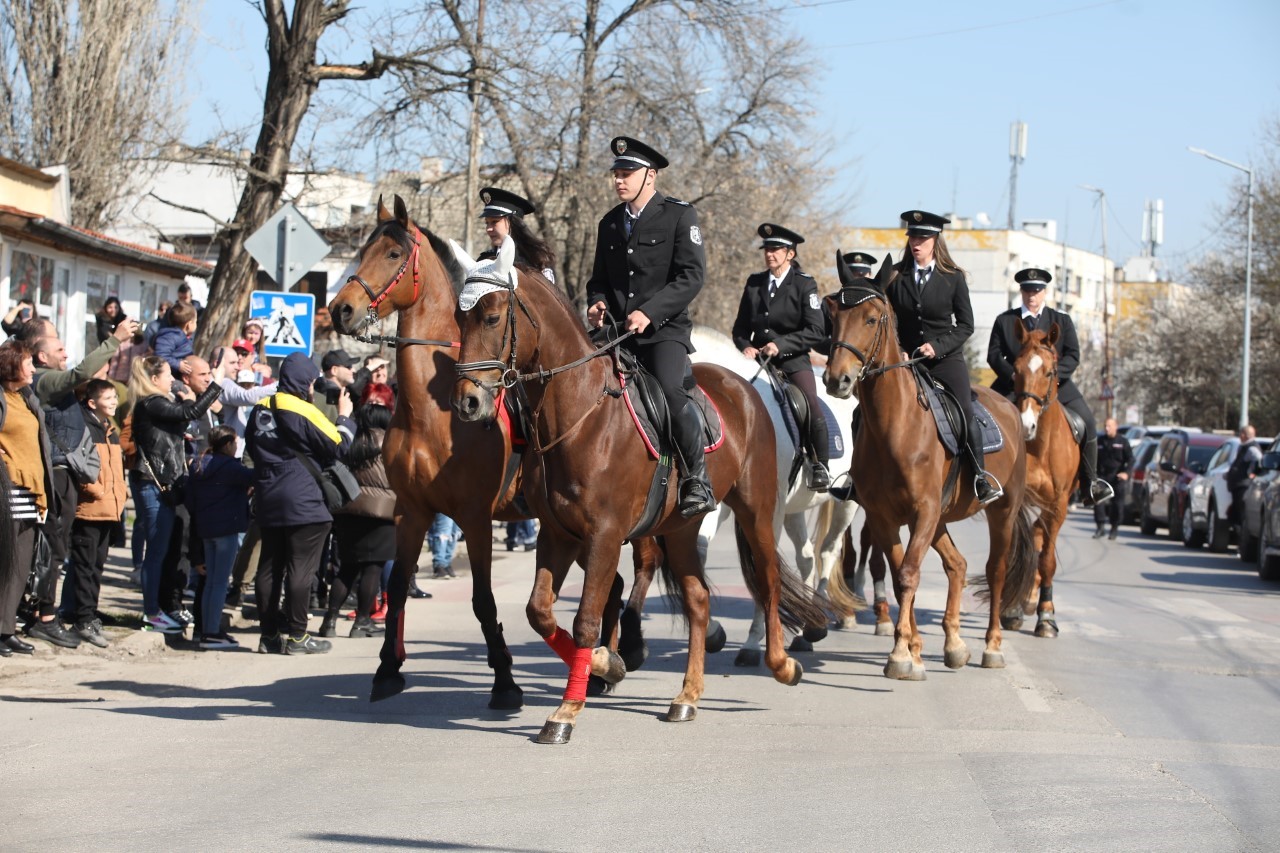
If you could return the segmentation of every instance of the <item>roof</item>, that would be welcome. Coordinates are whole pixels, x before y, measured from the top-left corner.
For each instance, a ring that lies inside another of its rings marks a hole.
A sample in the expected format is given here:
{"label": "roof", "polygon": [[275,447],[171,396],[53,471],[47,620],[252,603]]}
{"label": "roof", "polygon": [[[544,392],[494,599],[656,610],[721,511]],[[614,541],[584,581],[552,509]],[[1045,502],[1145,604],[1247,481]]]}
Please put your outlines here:
{"label": "roof", "polygon": [[58,183],[60,179],[57,175],[51,175],[38,169],[0,155],[0,167],[16,173],[39,183],[50,185]]}
{"label": "roof", "polygon": [[61,248],[73,248],[105,259],[179,275],[191,275],[206,278],[212,274],[214,265],[193,257],[135,244],[92,230],[73,226],[7,205],[0,205],[0,230],[20,230],[24,235]]}

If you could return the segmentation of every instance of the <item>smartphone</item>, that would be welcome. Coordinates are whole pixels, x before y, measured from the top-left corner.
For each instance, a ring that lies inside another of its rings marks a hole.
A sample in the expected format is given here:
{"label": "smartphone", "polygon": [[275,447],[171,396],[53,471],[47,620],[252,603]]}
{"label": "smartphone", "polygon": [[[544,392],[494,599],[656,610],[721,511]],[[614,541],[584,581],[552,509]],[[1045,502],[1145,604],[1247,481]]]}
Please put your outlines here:
{"label": "smartphone", "polygon": [[29,320],[32,315],[32,310],[29,308],[22,308],[19,312],[19,318],[24,321]]}
{"label": "smartphone", "polygon": [[214,369],[218,368],[222,363],[225,351],[225,347],[219,347],[215,353],[213,362],[211,366]]}
{"label": "smartphone", "polygon": [[341,388],[335,385],[334,387],[325,390],[325,396],[326,402],[328,405],[337,406],[341,393]]}

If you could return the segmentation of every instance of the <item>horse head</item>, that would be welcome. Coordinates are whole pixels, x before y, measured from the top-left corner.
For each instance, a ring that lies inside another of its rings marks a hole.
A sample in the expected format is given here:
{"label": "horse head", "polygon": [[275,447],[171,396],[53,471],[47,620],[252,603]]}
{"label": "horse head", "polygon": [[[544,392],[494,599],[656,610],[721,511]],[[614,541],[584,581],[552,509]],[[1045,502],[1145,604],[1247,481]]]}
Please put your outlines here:
{"label": "horse head", "polygon": [[416,302],[420,291],[421,252],[431,253],[431,249],[422,245],[424,235],[410,218],[403,200],[397,194],[394,198],[394,212],[388,211],[380,197],[378,203],[377,224],[357,256],[358,266],[328,307],[335,330],[344,334],[357,334],[373,323],[381,321],[394,311],[403,310]]}
{"label": "horse head", "polygon": [[1040,417],[1055,398],[1057,385],[1057,352],[1055,347],[1060,335],[1060,327],[1054,322],[1049,332],[1028,331],[1020,321],[1016,327],[1016,337],[1021,349],[1014,362],[1014,381],[1015,403],[1019,409],[1025,440],[1030,441],[1035,439]]}
{"label": "horse head", "polygon": [[884,364],[896,363],[899,359],[895,320],[886,293],[898,275],[888,254],[875,277],[858,276],[849,267],[838,250],[836,262],[841,286],[840,291],[825,298],[826,310],[832,321],[832,346],[824,377],[828,393],[837,398],[846,399],[854,393],[855,386],[877,362]]}
{"label": "horse head", "polygon": [[482,263],[464,262],[467,269],[466,282],[459,300],[462,319],[460,326],[461,350],[457,369],[459,376],[452,401],[454,409],[463,421],[489,420],[495,416],[498,391],[516,382],[517,366],[530,357],[538,342],[533,335],[520,335],[520,314],[525,314],[529,322],[533,322],[517,293],[520,277],[515,265],[515,244],[507,235],[494,260]]}

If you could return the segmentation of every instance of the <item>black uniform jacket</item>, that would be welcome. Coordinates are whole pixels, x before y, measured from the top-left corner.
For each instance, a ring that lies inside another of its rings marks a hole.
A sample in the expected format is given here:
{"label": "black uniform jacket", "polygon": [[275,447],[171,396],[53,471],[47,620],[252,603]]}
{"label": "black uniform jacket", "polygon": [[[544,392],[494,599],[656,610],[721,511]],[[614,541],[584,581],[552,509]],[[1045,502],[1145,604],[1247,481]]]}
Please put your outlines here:
{"label": "black uniform jacket", "polygon": [[808,351],[822,343],[826,336],[825,320],[815,279],[791,266],[773,297],[769,297],[769,273],[764,271],[748,276],[732,331],[733,343],[741,350],[751,346],[758,349],[771,342],[777,345],[779,352],[772,362],[785,372],[791,372],[809,366]]}
{"label": "black uniform jacket", "polygon": [[[991,388],[1006,397],[1014,392],[1014,363],[1021,349],[1017,342],[1017,327],[1022,324],[1021,305],[999,314],[992,327],[987,362],[997,377]],[[1076,331],[1070,315],[1045,306],[1037,319],[1036,330],[1048,333],[1056,322],[1061,332],[1055,347],[1058,359],[1058,395],[1060,403],[1067,404],[1083,399],[1082,394],[1070,379],[1079,364],[1080,352]]]}
{"label": "black uniform jacket", "polygon": [[955,353],[963,357],[962,346],[974,332],[974,317],[964,272],[944,273],[935,267],[921,295],[916,286],[914,261],[909,257],[895,265],[900,275],[889,287],[887,294],[896,316],[899,345],[909,356],[924,343],[932,344],[938,361]]}
{"label": "black uniform jacket", "polygon": [[1134,460],[1131,447],[1127,439],[1120,435],[1109,437],[1104,434],[1098,437],[1097,471],[1099,476],[1109,480],[1114,478],[1117,474],[1122,472],[1127,473]]}
{"label": "black uniform jacket", "polygon": [[690,204],[655,194],[645,206],[628,239],[624,222],[626,204],[620,204],[603,217],[599,224],[592,274],[587,284],[587,305],[605,301],[612,321],[622,323],[632,311],[641,310],[652,324],[644,333],[633,338],[640,346],[668,340],[680,341],[690,352],[692,326],[687,307],[702,288],[705,275],[705,255],[695,209]]}

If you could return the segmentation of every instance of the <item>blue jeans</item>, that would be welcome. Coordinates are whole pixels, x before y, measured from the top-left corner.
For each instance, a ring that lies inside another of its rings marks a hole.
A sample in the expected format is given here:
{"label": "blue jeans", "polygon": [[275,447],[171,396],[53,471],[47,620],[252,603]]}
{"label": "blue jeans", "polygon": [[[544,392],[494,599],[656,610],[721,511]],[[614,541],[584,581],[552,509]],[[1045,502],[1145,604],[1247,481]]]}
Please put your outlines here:
{"label": "blue jeans", "polygon": [[537,533],[534,521],[530,519],[507,522],[507,543],[513,545],[535,544],[537,537]]}
{"label": "blue jeans", "polygon": [[443,568],[451,565],[456,549],[458,535],[461,531],[457,524],[449,517],[441,513],[437,513],[429,533],[430,548],[433,556],[433,568]]}
{"label": "blue jeans", "polygon": [[201,605],[201,630],[203,634],[210,635],[219,633],[223,608],[225,603],[232,571],[239,548],[243,539],[243,533],[234,533],[218,537],[204,539],[205,557],[205,580]]}
{"label": "blue jeans", "polygon": [[154,483],[139,476],[135,472],[129,476],[139,524],[146,544],[142,570],[143,604],[144,616],[154,615],[160,611],[159,596],[162,568],[167,552],[175,517],[174,507],[167,506],[161,501],[159,488]]}

